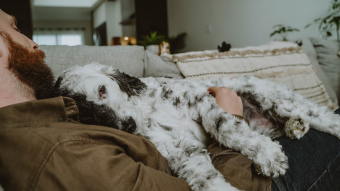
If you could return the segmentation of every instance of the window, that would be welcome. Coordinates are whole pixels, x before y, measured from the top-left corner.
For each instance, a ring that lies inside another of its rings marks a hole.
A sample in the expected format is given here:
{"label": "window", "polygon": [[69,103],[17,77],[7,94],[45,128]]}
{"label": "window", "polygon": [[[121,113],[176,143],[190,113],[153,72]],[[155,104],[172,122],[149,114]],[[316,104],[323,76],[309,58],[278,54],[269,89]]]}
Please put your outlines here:
{"label": "window", "polygon": [[33,40],[40,45],[67,45],[71,46],[80,45],[84,45],[84,36],[85,30],[84,28],[76,29],[78,28],[72,29],[68,28],[64,29],[54,29],[46,28],[48,29],[42,28],[37,28],[39,29],[34,29],[34,31]]}

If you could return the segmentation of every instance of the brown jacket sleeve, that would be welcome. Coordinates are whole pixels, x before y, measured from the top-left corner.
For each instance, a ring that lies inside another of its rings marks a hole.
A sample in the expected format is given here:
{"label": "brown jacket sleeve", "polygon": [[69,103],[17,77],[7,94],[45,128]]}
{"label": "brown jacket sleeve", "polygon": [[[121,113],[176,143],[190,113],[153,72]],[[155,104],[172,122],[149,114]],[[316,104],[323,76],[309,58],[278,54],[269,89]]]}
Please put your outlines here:
{"label": "brown jacket sleeve", "polygon": [[106,191],[110,191],[114,190],[121,191],[127,191],[131,190],[138,191],[152,191],[160,190],[164,191],[168,190],[185,191],[190,190],[186,182],[170,175],[170,171],[166,161],[156,150],[152,144],[140,137],[124,133],[125,132],[115,131],[115,135],[108,137],[101,135],[101,139],[96,135],[88,139],[81,138],[77,140],[66,141],[59,144],[47,160],[43,168],[36,186],[37,190],[70,190],[75,191],[79,190],[83,191],[87,190]]}
{"label": "brown jacket sleeve", "polygon": [[228,148],[221,146],[218,142],[213,140],[208,146],[208,151],[211,155],[212,162],[216,169],[218,169],[223,175],[227,181],[237,188],[241,190],[248,191],[271,191],[271,178],[260,175],[256,173],[253,167],[253,162],[249,159],[243,155],[238,152],[232,150]]}

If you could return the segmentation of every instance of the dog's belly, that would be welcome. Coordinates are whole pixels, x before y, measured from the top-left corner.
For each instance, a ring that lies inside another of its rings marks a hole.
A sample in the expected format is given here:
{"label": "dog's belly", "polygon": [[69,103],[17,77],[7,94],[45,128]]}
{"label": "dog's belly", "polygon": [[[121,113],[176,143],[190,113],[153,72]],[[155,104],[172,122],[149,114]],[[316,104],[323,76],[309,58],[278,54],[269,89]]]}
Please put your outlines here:
{"label": "dog's belly", "polygon": [[164,103],[162,104],[157,104],[155,112],[150,113],[150,118],[155,127],[153,128],[162,128],[166,134],[170,134],[172,133],[180,136],[186,138],[191,138],[203,144],[207,144],[207,135],[201,125],[193,120],[186,108],[175,108],[172,104],[168,103]]}
{"label": "dog's belly", "polygon": [[264,115],[258,111],[258,109],[253,105],[249,103],[246,99],[242,99],[243,105],[244,117],[245,119],[249,125],[249,127],[258,132],[264,135],[266,135],[272,138],[276,138],[282,136],[283,134],[282,129],[278,127],[275,127],[275,126],[270,120],[266,119]]}

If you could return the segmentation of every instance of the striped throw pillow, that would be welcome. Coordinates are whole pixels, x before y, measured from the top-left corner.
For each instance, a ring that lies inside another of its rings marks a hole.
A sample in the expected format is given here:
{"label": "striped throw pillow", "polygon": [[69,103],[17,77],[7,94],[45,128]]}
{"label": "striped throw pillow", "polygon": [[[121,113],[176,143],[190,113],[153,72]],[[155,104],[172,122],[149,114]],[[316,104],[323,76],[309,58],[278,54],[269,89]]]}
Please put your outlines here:
{"label": "striped throw pillow", "polygon": [[285,85],[307,98],[319,104],[327,106],[333,109],[337,107],[337,104],[332,101],[327,93],[323,84],[313,70],[313,68],[307,56],[303,52],[301,48],[294,43],[284,42],[273,42],[262,46],[233,49],[227,52],[207,51],[182,53],[173,55],[173,60],[176,62],[179,69],[186,78],[201,79],[224,76],[229,77],[235,77],[243,75],[249,75],[264,79],[268,79]]}

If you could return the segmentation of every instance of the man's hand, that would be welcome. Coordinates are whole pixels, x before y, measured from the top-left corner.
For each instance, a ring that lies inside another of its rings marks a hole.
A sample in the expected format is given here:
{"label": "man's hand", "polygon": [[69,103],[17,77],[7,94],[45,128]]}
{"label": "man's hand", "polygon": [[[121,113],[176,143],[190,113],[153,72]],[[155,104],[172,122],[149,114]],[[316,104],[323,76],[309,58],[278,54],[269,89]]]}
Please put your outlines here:
{"label": "man's hand", "polygon": [[210,87],[208,90],[210,94],[214,96],[216,100],[216,103],[226,112],[234,115],[243,116],[243,106],[241,98],[236,94],[236,92],[230,89],[223,87]]}

